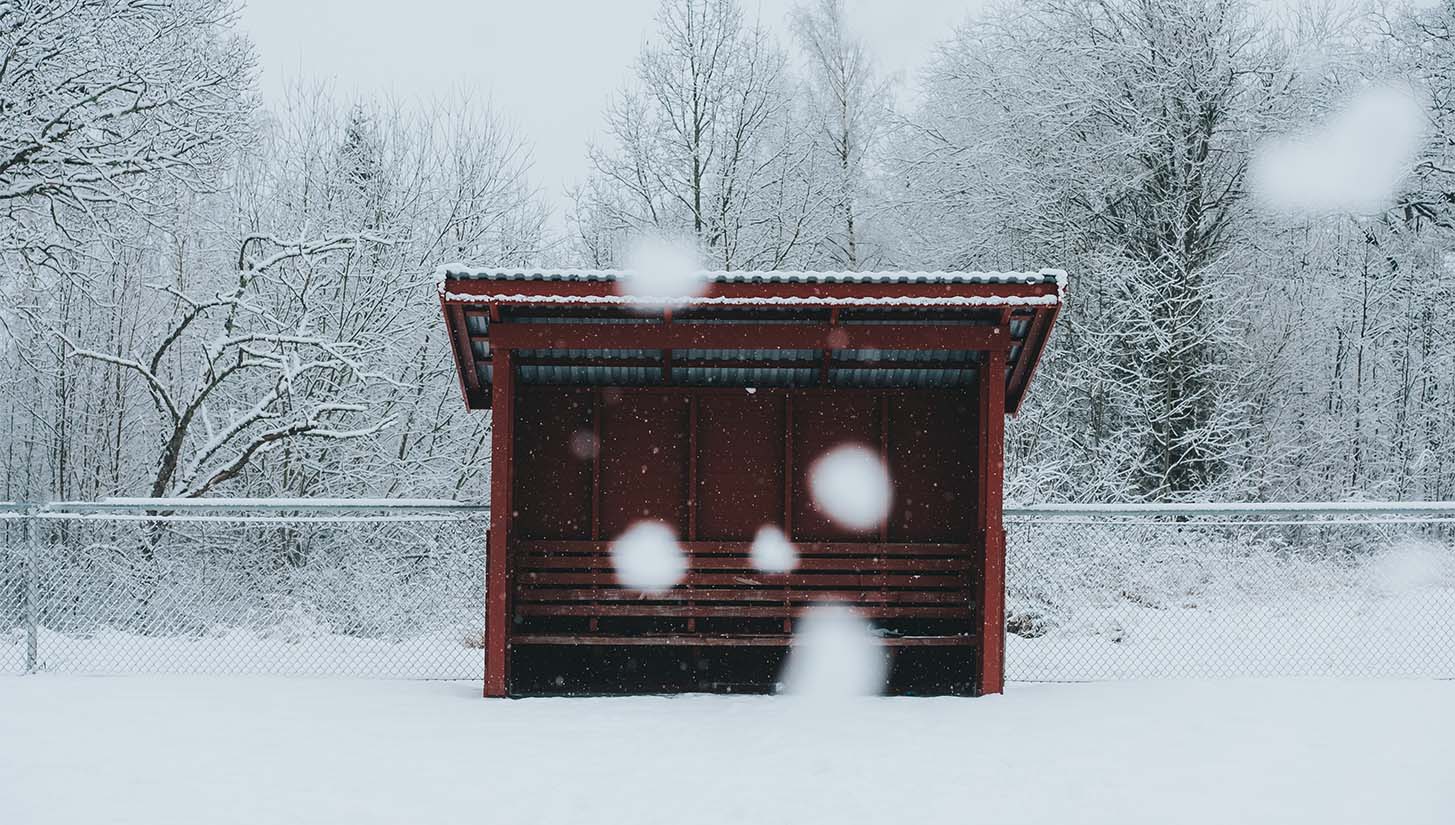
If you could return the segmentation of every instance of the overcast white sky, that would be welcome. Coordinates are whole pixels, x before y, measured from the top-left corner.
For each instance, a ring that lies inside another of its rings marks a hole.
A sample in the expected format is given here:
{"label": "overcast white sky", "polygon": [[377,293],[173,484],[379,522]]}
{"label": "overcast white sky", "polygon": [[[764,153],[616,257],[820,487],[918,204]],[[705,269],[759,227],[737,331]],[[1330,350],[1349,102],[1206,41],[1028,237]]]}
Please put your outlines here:
{"label": "overcast white sky", "polygon": [[[534,149],[534,179],[559,208],[564,188],[586,174],[585,145],[599,131],[600,115],[608,96],[623,83],[645,39],[651,36],[657,0],[313,0],[247,0],[241,23],[257,46],[264,92],[274,98],[290,79],[330,79],[346,95],[414,97],[445,93],[462,86],[492,100],[498,113],[514,124]],[[912,78],[936,43],[984,0],[848,0],[851,23],[867,40],[884,70]],[[746,13],[757,14],[787,42],[786,17],[795,0],[742,0]]]}

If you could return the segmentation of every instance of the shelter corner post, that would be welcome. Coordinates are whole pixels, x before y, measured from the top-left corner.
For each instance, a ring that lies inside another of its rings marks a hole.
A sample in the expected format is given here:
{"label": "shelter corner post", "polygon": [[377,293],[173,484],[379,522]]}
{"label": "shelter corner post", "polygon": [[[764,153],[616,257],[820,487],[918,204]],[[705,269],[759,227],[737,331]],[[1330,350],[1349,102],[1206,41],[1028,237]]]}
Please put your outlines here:
{"label": "shelter corner post", "polygon": [[512,350],[496,349],[492,352],[493,380],[491,391],[491,518],[486,563],[484,672],[484,696],[489,697],[506,697],[509,692],[509,642],[510,620],[509,598],[510,586],[509,554],[512,507],[515,386]]}
{"label": "shelter corner post", "polygon": [[979,488],[980,554],[978,652],[978,694],[1002,694],[1004,685],[1005,623],[1005,537],[1003,521],[1003,504],[1006,355],[1005,350],[990,350],[985,355],[985,368],[978,382]]}

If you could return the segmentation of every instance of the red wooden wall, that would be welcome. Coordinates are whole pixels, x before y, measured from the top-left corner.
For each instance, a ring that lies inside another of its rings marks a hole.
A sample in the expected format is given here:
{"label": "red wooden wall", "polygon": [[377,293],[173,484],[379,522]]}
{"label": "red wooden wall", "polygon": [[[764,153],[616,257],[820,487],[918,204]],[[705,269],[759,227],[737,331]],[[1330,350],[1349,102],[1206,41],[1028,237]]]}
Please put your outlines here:
{"label": "red wooden wall", "polygon": [[[822,390],[682,388],[660,389],[523,386],[517,387],[513,540],[611,540],[638,519],[655,519],[673,526],[683,540],[749,541],[764,523],[784,527],[795,542],[849,541],[919,543],[968,543],[975,540],[976,396],[964,390]],[[895,486],[895,499],[886,525],[860,533],[836,526],[815,509],[807,490],[807,468],[824,451],[853,441],[883,454]]]}

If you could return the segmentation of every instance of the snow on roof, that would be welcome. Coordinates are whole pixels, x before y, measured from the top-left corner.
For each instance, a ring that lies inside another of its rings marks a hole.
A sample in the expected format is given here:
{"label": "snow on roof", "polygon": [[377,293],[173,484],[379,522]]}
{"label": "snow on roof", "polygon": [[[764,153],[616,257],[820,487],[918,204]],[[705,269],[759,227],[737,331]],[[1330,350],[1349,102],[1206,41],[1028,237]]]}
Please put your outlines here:
{"label": "snow on roof", "polygon": [[446,301],[551,304],[635,305],[646,306],[700,306],[723,305],[746,306],[952,306],[965,307],[1054,306],[1059,303],[1058,295],[1028,296],[888,296],[878,297],[782,296],[714,296],[665,299],[618,295],[534,295],[503,293],[491,294],[477,294],[444,292]]}
{"label": "snow on roof", "polygon": [[[1064,288],[1066,276],[1065,270],[1045,268],[1033,271],[871,271],[773,271],[723,270],[698,272],[696,276],[713,283],[964,283],[987,284],[1033,284],[1050,283]],[[463,264],[445,264],[436,270],[436,279],[442,290],[445,280],[588,281],[612,282],[623,279],[628,274],[622,270],[576,269],[518,269],[468,266]]]}

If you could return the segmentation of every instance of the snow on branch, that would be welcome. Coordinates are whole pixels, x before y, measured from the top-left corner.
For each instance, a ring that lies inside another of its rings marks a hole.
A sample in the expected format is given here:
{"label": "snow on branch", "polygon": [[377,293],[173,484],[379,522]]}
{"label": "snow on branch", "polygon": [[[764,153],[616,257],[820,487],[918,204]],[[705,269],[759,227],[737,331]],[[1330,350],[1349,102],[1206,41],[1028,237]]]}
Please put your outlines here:
{"label": "snow on branch", "polygon": [[[395,420],[388,414],[370,419],[369,387],[398,385],[385,369],[370,362],[379,356],[379,343],[359,337],[349,328],[323,321],[334,311],[304,290],[289,289],[276,270],[296,264],[306,271],[317,259],[366,243],[387,243],[370,233],[359,232],[281,241],[272,235],[252,234],[239,243],[239,259],[247,271],[267,278],[243,280],[237,288],[198,299],[173,283],[147,283],[151,291],[165,298],[176,311],[172,321],[150,338],[150,349],[108,351],[80,344],[64,331],[52,330],[66,345],[69,356],[109,365],[141,377],[163,415],[162,440],[150,491],[151,495],[200,496],[237,477],[269,451],[298,439],[343,441],[377,434]],[[279,247],[264,258],[247,258],[248,246],[262,243]]]}

